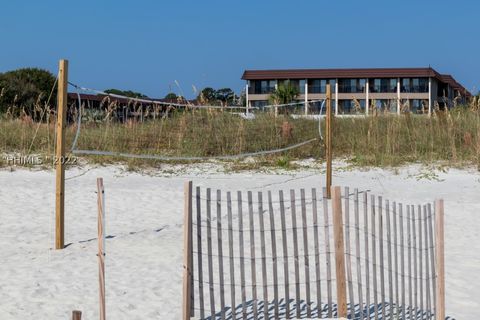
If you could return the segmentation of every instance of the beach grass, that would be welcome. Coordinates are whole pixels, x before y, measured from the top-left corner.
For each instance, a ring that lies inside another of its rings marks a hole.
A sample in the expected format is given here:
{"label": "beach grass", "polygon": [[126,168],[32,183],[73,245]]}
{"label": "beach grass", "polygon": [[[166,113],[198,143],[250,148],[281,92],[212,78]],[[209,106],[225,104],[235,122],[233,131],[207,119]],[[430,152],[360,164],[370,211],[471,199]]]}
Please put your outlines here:
{"label": "beach grass", "polygon": [[[198,157],[213,158],[217,156],[234,155],[283,148],[317,137],[314,142],[284,152],[259,157],[257,162],[288,168],[290,161],[311,158],[323,161],[325,156],[324,142],[319,135],[318,120],[299,118],[295,119],[285,115],[276,116],[272,113],[257,113],[255,119],[245,119],[236,114],[214,110],[192,110],[171,113],[168,117],[143,122],[131,121],[124,123],[112,121],[83,121],[76,149],[118,152],[140,155],[155,155],[175,157]],[[430,116],[405,113],[399,116],[390,114],[377,114],[373,116],[335,117],[333,125],[333,150],[335,158],[345,159],[358,166],[397,166],[409,163],[429,163],[440,161],[452,166],[474,165],[480,168],[480,110],[471,106],[463,106],[447,111],[436,111]],[[39,123],[19,119],[3,118],[0,122],[0,152],[4,154],[18,153],[23,155],[36,154],[53,156],[55,140],[55,124]],[[84,156],[89,161],[99,163],[124,162],[135,165],[159,163],[159,160],[130,159],[114,156]],[[74,123],[66,128],[66,148],[70,150],[77,128]],[[321,120],[321,129],[324,136],[324,120]]]}

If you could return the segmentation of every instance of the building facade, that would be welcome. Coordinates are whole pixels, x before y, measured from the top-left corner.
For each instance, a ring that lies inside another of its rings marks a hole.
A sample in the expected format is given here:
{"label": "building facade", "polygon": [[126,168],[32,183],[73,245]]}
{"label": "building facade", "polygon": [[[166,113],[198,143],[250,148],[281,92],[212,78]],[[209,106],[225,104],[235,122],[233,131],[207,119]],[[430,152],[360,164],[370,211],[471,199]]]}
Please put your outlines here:
{"label": "building facade", "polygon": [[451,76],[439,73],[431,68],[378,68],[376,69],[308,69],[286,70],[246,70],[241,78],[247,81],[246,88],[247,106],[261,108],[269,103],[270,94],[282,84],[288,84],[297,88],[298,94],[297,101],[304,104],[305,113],[319,114],[320,100],[326,99],[326,86],[330,83],[332,95],[332,107],[337,115],[346,114],[368,114],[375,111],[395,113],[409,112],[418,113],[431,113],[434,107],[447,108],[459,103],[464,103],[471,94]]}

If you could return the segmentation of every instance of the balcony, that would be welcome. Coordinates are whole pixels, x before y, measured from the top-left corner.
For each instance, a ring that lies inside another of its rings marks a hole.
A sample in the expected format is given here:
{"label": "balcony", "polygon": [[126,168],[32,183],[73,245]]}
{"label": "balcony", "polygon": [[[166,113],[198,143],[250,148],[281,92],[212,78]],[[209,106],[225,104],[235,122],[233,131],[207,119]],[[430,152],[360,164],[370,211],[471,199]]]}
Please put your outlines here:
{"label": "balcony", "polygon": [[269,94],[275,91],[275,87],[249,87],[248,92],[250,94]]}
{"label": "balcony", "polygon": [[401,92],[408,93],[428,93],[428,86],[402,86],[401,88]]}
{"label": "balcony", "polygon": [[[308,88],[308,93],[325,93],[326,91],[326,86],[319,86],[309,85]],[[334,88],[333,89],[334,91]]]}
{"label": "balcony", "polygon": [[365,87],[359,86],[339,85],[339,93],[361,93],[365,92]]}

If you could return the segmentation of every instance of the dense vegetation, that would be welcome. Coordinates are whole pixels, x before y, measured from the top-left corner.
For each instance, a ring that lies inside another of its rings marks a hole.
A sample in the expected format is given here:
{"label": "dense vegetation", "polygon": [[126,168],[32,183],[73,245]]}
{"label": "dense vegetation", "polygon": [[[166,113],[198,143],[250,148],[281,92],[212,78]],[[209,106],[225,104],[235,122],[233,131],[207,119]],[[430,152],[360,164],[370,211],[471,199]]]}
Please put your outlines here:
{"label": "dense vegetation", "polygon": [[[294,119],[288,116],[275,116],[270,113],[258,113],[255,120],[247,120],[237,115],[219,111],[191,111],[174,113],[167,117],[142,123],[130,121],[124,124],[115,122],[87,122],[82,124],[81,133],[78,143],[78,149],[97,150],[156,155],[213,157],[280,148],[313,138],[319,138],[314,142],[280,154],[258,158],[258,163],[275,164],[287,161],[312,157],[321,161],[324,159],[324,146],[318,132],[318,121],[305,119]],[[435,112],[432,116],[407,114],[399,116],[393,115],[381,115],[365,117],[336,118],[333,127],[333,148],[335,157],[349,160],[354,164],[364,166],[395,166],[413,162],[431,163],[437,161],[442,161],[449,165],[474,165],[480,167],[480,112],[477,101],[469,107],[461,107],[445,112]],[[44,154],[53,154],[54,126],[27,122],[17,119],[5,119],[0,122],[0,152],[6,153],[17,152],[24,154],[30,152]],[[75,125],[67,127],[67,148],[71,145],[76,129]],[[127,160],[102,157],[90,157],[96,161]],[[292,132],[283,132],[287,121]],[[136,163],[153,163],[154,161],[140,161]]]}

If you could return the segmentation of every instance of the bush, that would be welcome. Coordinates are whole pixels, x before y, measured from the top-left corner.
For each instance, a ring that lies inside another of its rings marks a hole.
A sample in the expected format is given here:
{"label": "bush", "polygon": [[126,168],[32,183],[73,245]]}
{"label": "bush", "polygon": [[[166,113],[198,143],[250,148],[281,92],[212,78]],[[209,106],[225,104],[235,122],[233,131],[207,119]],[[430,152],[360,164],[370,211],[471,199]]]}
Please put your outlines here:
{"label": "bush", "polygon": [[[55,76],[48,71],[36,68],[24,68],[0,74],[0,113],[6,112],[8,108],[13,107],[12,113],[19,114],[20,110],[24,109],[27,115],[33,115],[35,106],[39,104],[43,106],[46,102],[55,83]],[[56,90],[54,90],[50,102],[51,106],[55,103],[56,97]]]}

